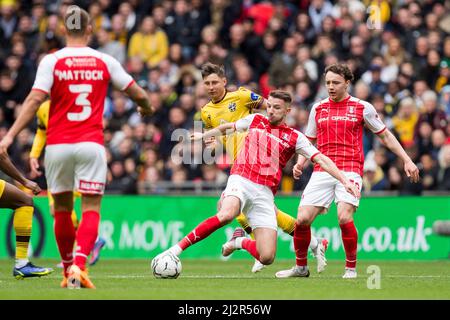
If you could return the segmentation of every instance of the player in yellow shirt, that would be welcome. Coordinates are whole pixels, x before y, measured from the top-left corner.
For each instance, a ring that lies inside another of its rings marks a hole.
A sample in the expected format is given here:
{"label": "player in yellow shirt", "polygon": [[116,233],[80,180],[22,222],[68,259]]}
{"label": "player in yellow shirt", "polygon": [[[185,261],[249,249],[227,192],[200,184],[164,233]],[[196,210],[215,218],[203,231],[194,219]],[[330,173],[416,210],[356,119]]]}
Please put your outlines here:
{"label": "player in yellow shirt", "polygon": [[[0,179],[0,208],[8,208],[14,210],[13,225],[16,235],[15,265],[13,269],[13,276],[17,279],[22,279],[30,277],[37,277],[46,276],[54,271],[50,268],[44,268],[36,266],[29,261],[28,256],[28,252],[32,229],[32,223],[34,210],[32,197],[12,184]],[[20,183],[25,188],[31,190],[33,194],[38,194],[41,190],[36,183],[25,178],[12,163],[8,155],[0,157],[0,169],[6,174]]]}
{"label": "player in yellow shirt", "polygon": [[[42,173],[39,169],[40,167],[39,162],[39,158],[46,143],[46,132],[48,124],[50,104],[50,100],[48,100],[42,103],[37,112],[37,122],[38,126],[37,130],[30,153],[30,158],[29,162],[32,173],[36,176],[42,175]],[[90,265],[94,265],[98,260],[100,255],[100,251],[105,244],[105,240],[99,237],[97,240],[91,253],[91,257],[89,263]],[[51,214],[54,218],[54,200],[51,194],[48,192],[49,205]],[[76,212],[73,210],[71,217],[76,230],[79,224]],[[82,195],[78,192],[74,191],[74,201]]]}
{"label": "player in yellow shirt", "polygon": [[[210,63],[206,63],[201,69],[204,85],[210,100],[201,110],[201,117],[204,124],[205,130],[213,129],[223,123],[230,122],[235,122],[259,109],[266,109],[266,100],[259,95],[245,88],[241,87],[236,91],[230,92],[226,90],[227,81],[223,67]],[[311,250],[318,261],[318,268],[319,272],[323,271],[326,265],[325,253],[327,248],[328,241],[325,239],[318,239],[312,235],[310,246]],[[235,159],[238,151],[244,140],[246,133],[236,133],[223,138],[220,142],[224,145],[227,152],[232,159]],[[293,235],[296,219],[278,209],[277,210],[277,224],[284,232]],[[244,230],[253,237],[252,230],[244,214],[241,213],[237,218],[237,220]],[[265,266],[256,260],[251,272],[258,272]],[[211,148],[215,143],[211,141],[206,144]]]}

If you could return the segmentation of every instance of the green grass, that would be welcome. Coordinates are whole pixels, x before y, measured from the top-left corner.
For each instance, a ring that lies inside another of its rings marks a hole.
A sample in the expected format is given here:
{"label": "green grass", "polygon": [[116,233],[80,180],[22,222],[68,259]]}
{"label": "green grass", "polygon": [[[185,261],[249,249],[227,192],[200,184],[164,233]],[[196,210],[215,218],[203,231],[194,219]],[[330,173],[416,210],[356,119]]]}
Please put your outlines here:
{"label": "green grass", "polygon": [[[212,300],[225,299],[239,300],[256,299],[287,299],[450,299],[450,261],[419,262],[415,261],[361,261],[358,265],[358,279],[346,280],[342,279],[343,261],[330,261],[326,271],[321,274],[316,274],[314,260],[311,264],[311,277],[307,278],[274,279],[274,273],[278,270],[291,267],[292,261],[277,261],[257,275],[250,272],[252,260],[231,260],[227,261],[211,260],[182,260],[184,273],[177,279],[155,279],[151,274],[148,260],[102,260],[90,270],[91,277],[98,290],[70,290],[58,288],[61,278],[60,270],[56,269],[54,273],[46,277],[17,280],[12,277],[12,260],[0,260],[0,299],[160,299],[165,300],[172,299],[189,300],[196,299]],[[377,265],[381,270],[381,289],[367,289],[368,275],[366,271],[369,265]],[[32,261],[39,265],[54,266],[57,261],[37,259]]]}

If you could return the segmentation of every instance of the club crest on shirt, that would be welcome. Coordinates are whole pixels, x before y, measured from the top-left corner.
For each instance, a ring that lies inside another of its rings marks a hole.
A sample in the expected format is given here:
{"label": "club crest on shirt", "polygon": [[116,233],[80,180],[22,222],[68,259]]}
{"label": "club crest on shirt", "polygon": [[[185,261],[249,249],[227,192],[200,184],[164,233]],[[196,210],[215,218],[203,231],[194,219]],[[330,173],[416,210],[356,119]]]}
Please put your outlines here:
{"label": "club crest on shirt", "polygon": [[349,108],[349,113],[354,113],[354,108],[355,107],[351,106]]}
{"label": "club crest on shirt", "polygon": [[289,141],[289,134],[287,133],[283,133],[282,138],[284,140]]}
{"label": "club crest on shirt", "polygon": [[235,112],[236,110],[236,104],[235,102],[231,102],[228,106],[229,111],[231,112]]}

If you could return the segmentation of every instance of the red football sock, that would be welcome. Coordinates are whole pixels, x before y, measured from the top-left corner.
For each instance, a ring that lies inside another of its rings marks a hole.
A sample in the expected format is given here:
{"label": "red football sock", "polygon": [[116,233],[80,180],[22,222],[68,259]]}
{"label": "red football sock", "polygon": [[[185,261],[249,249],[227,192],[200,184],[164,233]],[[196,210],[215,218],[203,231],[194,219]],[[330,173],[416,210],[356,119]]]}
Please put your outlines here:
{"label": "red football sock", "polygon": [[75,229],[71,217],[71,212],[55,211],[54,223],[54,227],[55,237],[62,261],[64,269],[65,276],[67,276],[67,270],[69,266],[73,264],[73,249],[75,241]]}
{"label": "red football sock", "polygon": [[242,242],[242,248],[246,250],[255,258],[259,261],[260,257],[258,250],[257,252],[256,241],[254,240],[248,239],[244,239]]}
{"label": "red football sock", "polygon": [[181,248],[183,250],[192,245],[202,240],[218,229],[222,226],[217,216],[214,216],[207,219],[200,223],[197,227],[181,240],[178,244]]}
{"label": "red football sock", "polygon": [[300,225],[296,224],[296,227],[294,231],[294,235],[293,239],[296,256],[296,266],[307,266],[307,259],[308,249],[311,239],[311,232],[310,225]]}
{"label": "red football sock", "polygon": [[340,224],[341,231],[343,244],[345,250],[346,256],[346,268],[356,268],[357,252],[357,246],[358,234],[355,226],[353,221],[344,224]]}
{"label": "red football sock", "polygon": [[77,247],[74,264],[81,268],[79,269],[85,270],[85,266],[86,262],[88,256],[92,250],[98,235],[98,232],[100,217],[99,213],[95,211],[85,211],[82,215],[81,223],[78,228],[76,240],[77,240]]}

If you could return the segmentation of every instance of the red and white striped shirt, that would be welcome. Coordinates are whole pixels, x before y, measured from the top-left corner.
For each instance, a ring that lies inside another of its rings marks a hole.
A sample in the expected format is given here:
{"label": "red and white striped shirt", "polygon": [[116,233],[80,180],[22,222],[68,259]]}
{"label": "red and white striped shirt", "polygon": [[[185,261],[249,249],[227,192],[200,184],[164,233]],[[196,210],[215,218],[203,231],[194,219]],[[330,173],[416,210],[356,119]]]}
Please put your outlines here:
{"label": "red and white striped shirt", "polygon": [[[335,102],[328,98],[321,101],[313,105],[309,118],[308,125],[305,134],[309,139],[317,139],[317,147],[319,151],[330,158],[337,166],[342,171],[359,173],[362,177],[363,172],[364,158],[364,153],[362,140],[364,124],[375,134],[381,134],[386,128],[386,127],[379,117],[374,107],[369,103],[349,95],[347,98],[339,102]],[[314,167],[314,171],[324,171],[317,163]]]}
{"label": "red and white striped shirt", "polygon": [[231,170],[231,174],[236,174],[248,179],[256,183],[270,187],[275,195],[281,179],[282,171],[288,161],[294,153],[299,153],[307,158],[312,160],[319,152],[302,133],[284,124],[279,126],[270,125],[269,119],[260,114],[253,114],[237,121],[235,125],[237,131],[249,130],[244,143],[239,152]]}
{"label": "red and white striped shirt", "polygon": [[125,90],[135,81],[125,71],[118,61],[112,57],[88,47],[66,47],[44,57],[39,65],[33,89],[42,91],[49,95],[51,99],[47,132],[47,145],[56,144],[86,142],[95,142],[103,145],[103,117],[104,103],[110,79],[119,90]]}

